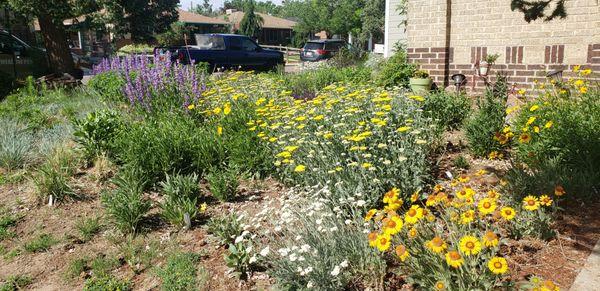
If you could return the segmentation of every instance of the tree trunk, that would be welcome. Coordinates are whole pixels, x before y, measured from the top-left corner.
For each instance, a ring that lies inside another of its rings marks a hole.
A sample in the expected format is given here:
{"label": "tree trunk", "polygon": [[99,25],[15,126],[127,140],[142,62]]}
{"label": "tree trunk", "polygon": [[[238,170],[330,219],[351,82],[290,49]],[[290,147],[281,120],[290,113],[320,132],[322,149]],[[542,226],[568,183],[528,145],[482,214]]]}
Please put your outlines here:
{"label": "tree trunk", "polygon": [[45,14],[38,15],[38,19],[42,35],[50,65],[51,70],[56,73],[66,73],[73,74],[75,66],[67,41],[66,32],[62,23],[58,26],[49,15]]}

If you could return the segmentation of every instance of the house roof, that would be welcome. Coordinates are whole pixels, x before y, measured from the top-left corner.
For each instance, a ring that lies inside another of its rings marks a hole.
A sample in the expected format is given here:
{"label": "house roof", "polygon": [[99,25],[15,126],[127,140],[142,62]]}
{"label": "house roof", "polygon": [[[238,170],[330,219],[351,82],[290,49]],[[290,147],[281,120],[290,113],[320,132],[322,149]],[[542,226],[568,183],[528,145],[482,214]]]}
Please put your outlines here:
{"label": "house roof", "polygon": [[194,24],[208,24],[221,25],[225,25],[229,24],[229,23],[222,19],[210,17],[198,14],[180,9],[178,9],[179,17],[179,22]]}
{"label": "house roof", "polygon": [[[263,19],[263,23],[262,27],[265,28],[290,29],[294,29],[293,28],[297,23],[293,21],[287,19],[281,18],[266,14],[257,12],[256,14],[261,16]],[[244,12],[240,11],[236,11],[229,14],[223,15],[219,17],[234,24],[234,28],[238,28],[241,21],[244,16]]]}

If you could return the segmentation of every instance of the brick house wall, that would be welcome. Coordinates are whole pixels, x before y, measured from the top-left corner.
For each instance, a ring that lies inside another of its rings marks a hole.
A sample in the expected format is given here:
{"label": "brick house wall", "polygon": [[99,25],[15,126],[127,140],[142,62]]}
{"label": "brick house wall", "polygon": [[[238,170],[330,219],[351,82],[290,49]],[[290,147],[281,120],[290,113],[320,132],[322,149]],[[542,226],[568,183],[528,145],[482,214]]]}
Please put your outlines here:
{"label": "brick house wall", "polygon": [[473,65],[487,55],[496,54],[501,55],[489,75],[502,71],[509,77],[509,82],[519,87],[531,87],[535,80],[544,81],[547,72],[558,69],[571,70],[576,64],[600,72],[600,5],[598,0],[570,0],[566,2],[568,17],[547,22],[540,20],[529,23],[523,20],[523,13],[510,11],[510,0],[424,0],[420,1],[409,1],[408,23],[406,29],[406,42],[408,46],[409,61],[420,64],[421,68],[428,71],[438,86],[446,86],[453,83],[448,79],[452,74],[461,73],[467,76],[467,87],[473,87],[478,90],[484,87],[483,81],[475,76]]}

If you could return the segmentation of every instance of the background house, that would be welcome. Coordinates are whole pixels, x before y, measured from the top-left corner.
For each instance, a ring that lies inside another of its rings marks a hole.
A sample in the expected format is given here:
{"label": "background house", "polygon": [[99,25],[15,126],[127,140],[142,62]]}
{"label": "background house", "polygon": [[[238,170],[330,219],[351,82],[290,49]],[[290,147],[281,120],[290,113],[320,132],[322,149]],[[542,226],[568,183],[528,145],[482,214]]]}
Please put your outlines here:
{"label": "background house", "polygon": [[222,19],[210,17],[198,14],[180,9],[178,9],[179,17],[179,22],[184,24],[188,27],[193,27],[195,33],[213,33],[226,32],[230,23]]}
{"label": "background house", "polygon": [[[261,44],[270,45],[287,45],[291,43],[293,34],[293,28],[297,23],[290,20],[262,13],[255,13],[261,16],[264,21],[262,26],[261,33],[257,41]],[[219,17],[231,23],[233,32],[238,31],[240,23],[244,16],[244,12],[239,11],[227,10],[226,14]]]}
{"label": "background house", "polygon": [[509,82],[530,87],[536,80],[541,81],[545,79],[545,72],[560,69],[570,70],[576,65],[582,65],[600,71],[600,3],[596,0],[571,0],[566,2],[568,18],[546,22],[540,20],[529,23],[525,21],[522,13],[510,11],[510,0],[475,1],[467,0],[436,0],[408,1],[407,25],[403,26],[404,16],[399,16],[396,9],[400,0],[386,0],[385,53],[389,56],[395,43],[399,41],[404,42],[408,48],[408,56],[411,61],[418,63],[433,76],[438,85],[447,85],[449,77],[456,73],[466,74],[470,86],[483,87],[483,82],[479,81],[473,84],[473,65],[489,54],[501,55],[492,71],[504,71],[509,76]]}

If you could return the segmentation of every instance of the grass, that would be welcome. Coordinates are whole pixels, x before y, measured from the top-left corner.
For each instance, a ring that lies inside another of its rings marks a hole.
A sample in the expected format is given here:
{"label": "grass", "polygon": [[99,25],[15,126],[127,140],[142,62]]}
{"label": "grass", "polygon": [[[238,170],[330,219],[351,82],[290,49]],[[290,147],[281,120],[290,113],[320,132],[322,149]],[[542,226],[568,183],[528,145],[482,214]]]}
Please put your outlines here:
{"label": "grass", "polygon": [[22,217],[8,213],[4,210],[0,209],[0,241],[11,238],[15,237],[16,235],[10,228],[16,225],[19,220]]}
{"label": "grass", "polygon": [[65,273],[65,277],[67,280],[71,280],[75,279],[88,269],[88,258],[76,258],[70,262]]}
{"label": "grass", "polygon": [[161,290],[175,291],[178,290],[184,291],[185,290],[204,290],[206,285],[207,277],[206,273],[203,268],[199,270],[197,266],[199,255],[188,253],[174,253],[168,257],[165,266],[157,270],[157,274],[162,282]]}
{"label": "grass", "polygon": [[84,242],[90,241],[101,229],[102,225],[100,222],[100,217],[84,218],[76,222],[75,227],[79,234],[79,238]]}
{"label": "grass", "polygon": [[28,252],[32,253],[36,253],[48,251],[51,247],[59,242],[58,240],[54,238],[51,234],[40,234],[40,235],[28,242],[23,245],[24,249]]}
{"label": "grass", "polygon": [[25,288],[33,282],[33,278],[31,276],[27,275],[13,275],[8,277],[2,285],[0,285],[0,291],[4,291],[21,290]]}

